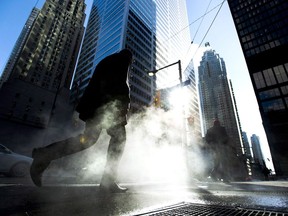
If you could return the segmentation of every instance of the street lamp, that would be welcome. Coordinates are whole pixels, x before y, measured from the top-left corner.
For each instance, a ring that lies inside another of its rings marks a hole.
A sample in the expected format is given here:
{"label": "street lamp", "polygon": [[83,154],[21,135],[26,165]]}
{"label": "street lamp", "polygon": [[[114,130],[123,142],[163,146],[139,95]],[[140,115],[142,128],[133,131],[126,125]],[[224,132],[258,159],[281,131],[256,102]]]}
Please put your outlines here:
{"label": "street lamp", "polygon": [[[180,83],[180,88],[183,88],[182,71],[181,64],[181,60],[178,60],[178,61],[163,67],[152,71],[147,71],[147,73],[149,76],[153,76],[159,71],[174,65],[178,64],[179,79]],[[182,107],[183,123],[184,136],[183,137],[183,145],[185,148],[187,144],[186,129],[185,114],[185,110],[183,106]]]}
{"label": "street lamp", "polygon": [[182,71],[181,64],[181,60],[178,60],[178,61],[163,67],[155,70],[153,71],[149,71],[147,72],[149,76],[153,76],[159,71],[174,65],[178,64],[179,77],[180,85],[182,86],[183,83],[182,78]]}

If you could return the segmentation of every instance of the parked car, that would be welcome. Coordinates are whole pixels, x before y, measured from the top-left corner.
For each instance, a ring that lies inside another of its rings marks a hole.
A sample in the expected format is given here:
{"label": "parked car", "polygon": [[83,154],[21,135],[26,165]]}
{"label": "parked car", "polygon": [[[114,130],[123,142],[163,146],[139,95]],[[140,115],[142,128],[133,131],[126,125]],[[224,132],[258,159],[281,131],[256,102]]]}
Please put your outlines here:
{"label": "parked car", "polygon": [[18,154],[12,151],[3,145],[0,144],[0,173],[1,173],[7,176],[19,177],[23,177],[27,175],[28,175],[30,167],[32,163],[33,159],[30,157],[25,156],[20,154]]}

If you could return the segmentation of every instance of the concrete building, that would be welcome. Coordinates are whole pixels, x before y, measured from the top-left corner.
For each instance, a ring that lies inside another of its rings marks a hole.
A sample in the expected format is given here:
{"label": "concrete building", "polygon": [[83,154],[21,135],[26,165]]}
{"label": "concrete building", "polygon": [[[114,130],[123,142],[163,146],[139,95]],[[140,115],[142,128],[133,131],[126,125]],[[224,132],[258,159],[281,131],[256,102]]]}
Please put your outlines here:
{"label": "concrete building", "polygon": [[[10,70],[7,74],[7,81],[3,83],[0,93],[0,112],[1,124],[5,125],[1,131],[1,139],[7,142],[7,135],[16,130],[21,134],[21,125],[31,126],[30,134],[25,137],[22,141],[16,138],[9,141],[11,143],[34,143],[31,139],[35,139],[37,134],[45,133],[43,128],[62,128],[64,123],[70,121],[73,109],[69,104],[69,90],[75,66],[84,31],[85,9],[86,6],[83,0],[63,0],[59,1],[47,0],[40,11],[33,9],[32,14],[28,19],[27,23],[31,24],[29,31],[25,31],[25,37],[22,36],[23,30],[19,38],[20,45],[16,45],[11,56],[17,53],[16,60],[13,56],[13,62],[9,61],[7,66]],[[6,127],[8,121],[12,128]],[[45,141],[49,142],[47,136]],[[13,67],[8,66],[13,63]],[[33,16],[33,22],[30,20]],[[62,135],[65,131],[62,129]]]}
{"label": "concrete building", "polygon": [[254,0],[248,1],[232,0],[228,0],[228,2],[246,61],[250,76],[258,103],[264,127],[270,148],[276,175],[281,176],[288,176],[288,160],[287,156],[288,152],[288,95],[288,56],[284,54],[287,52],[288,44],[288,2],[285,0]]}
{"label": "concrete building", "polygon": [[31,30],[31,28],[38,15],[40,11],[39,9],[34,7],[31,12],[16,42],[11,53],[3,71],[0,80],[0,89],[4,82],[6,82],[10,75],[16,63],[19,56],[21,50],[22,50],[26,40]]}

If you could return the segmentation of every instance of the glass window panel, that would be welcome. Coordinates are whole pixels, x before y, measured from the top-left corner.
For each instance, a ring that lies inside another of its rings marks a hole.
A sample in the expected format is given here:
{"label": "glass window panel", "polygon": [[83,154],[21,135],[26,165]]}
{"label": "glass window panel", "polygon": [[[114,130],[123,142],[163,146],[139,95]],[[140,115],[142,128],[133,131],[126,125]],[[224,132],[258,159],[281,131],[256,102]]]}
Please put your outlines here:
{"label": "glass window panel", "polygon": [[288,85],[281,87],[282,94],[286,95],[287,93],[288,95]]}
{"label": "glass window panel", "polygon": [[280,66],[277,66],[273,68],[275,73],[275,75],[277,79],[278,83],[282,83],[287,81],[288,79],[287,75],[284,69],[284,66],[282,65],[278,65]]}
{"label": "glass window panel", "polygon": [[286,70],[287,74],[288,72],[288,64],[287,62],[284,66]]}
{"label": "glass window panel", "polygon": [[278,88],[274,88],[276,89],[273,89],[261,92],[259,94],[261,100],[271,98],[276,96],[280,96],[280,92]]}
{"label": "glass window panel", "polygon": [[266,86],[264,80],[263,76],[261,72],[256,72],[258,73],[253,74],[254,82],[255,80],[256,88],[258,89],[262,88]]}
{"label": "glass window panel", "polygon": [[263,108],[264,112],[268,112],[273,111],[281,110],[285,109],[284,103],[283,103],[282,99],[277,99],[273,100],[264,102],[261,103]]}
{"label": "glass window panel", "polygon": [[276,82],[273,72],[271,68],[270,68],[268,69],[267,69],[263,71],[263,75],[264,75],[267,86],[275,85],[276,83]]}

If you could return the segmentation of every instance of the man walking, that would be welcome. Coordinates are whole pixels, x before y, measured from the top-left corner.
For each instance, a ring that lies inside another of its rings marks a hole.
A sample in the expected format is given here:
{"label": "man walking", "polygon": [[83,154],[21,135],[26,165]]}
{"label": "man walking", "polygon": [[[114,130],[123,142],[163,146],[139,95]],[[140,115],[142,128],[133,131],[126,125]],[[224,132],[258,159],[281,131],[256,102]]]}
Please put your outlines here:
{"label": "man walking", "polygon": [[108,56],[99,62],[89,83],[76,109],[79,114],[79,118],[85,122],[86,126],[83,134],[61,141],[53,143],[45,147],[34,149],[32,153],[33,161],[30,171],[31,177],[36,186],[42,186],[41,178],[44,171],[49,165],[51,161],[86,149],[96,143],[102,130],[105,129],[110,138],[107,154],[107,159],[105,169],[100,184],[100,188],[106,191],[113,192],[124,192],[128,189],[120,186],[115,182],[117,175],[118,165],[123,153],[126,140],[126,133],[125,126],[127,123],[127,113],[130,105],[129,88],[127,75],[132,61],[132,54],[128,49],[124,49],[117,53]]}

